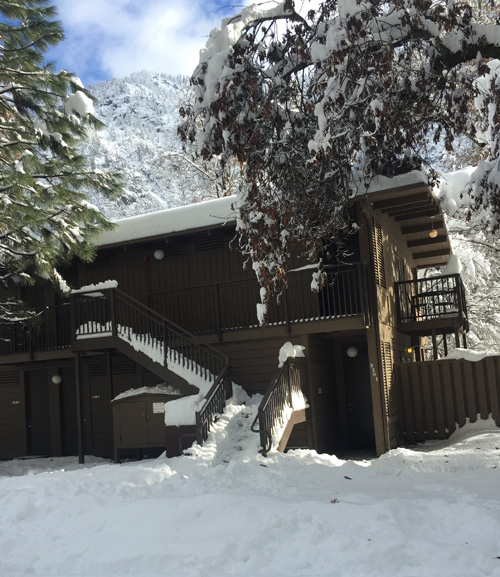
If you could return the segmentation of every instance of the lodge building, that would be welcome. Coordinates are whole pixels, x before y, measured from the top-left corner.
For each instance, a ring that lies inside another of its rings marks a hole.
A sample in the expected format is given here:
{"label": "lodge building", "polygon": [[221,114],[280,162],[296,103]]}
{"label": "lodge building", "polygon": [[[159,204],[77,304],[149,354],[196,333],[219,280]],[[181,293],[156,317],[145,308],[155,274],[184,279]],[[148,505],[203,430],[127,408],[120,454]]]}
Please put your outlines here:
{"label": "lodge building", "polygon": [[[116,458],[119,450],[170,447],[171,454],[196,440],[202,443],[229,393],[232,380],[250,393],[267,393],[254,430],[260,431],[262,448],[268,451],[274,423],[294,386],[304,392],[308,406],[292,412],[280,433],[279,447],[306,447],[342,456],[357,450],[379,455],[401,443],[446,436],[455,425],[478,413],[493,413],[498,420],[498,358],[483,368],[483,385],[478,385],[479,374],[461,364],[449,368],[438,360],[450,345],[464,347],[469,324],[463,284],[459,274],[440,274],[452,254],[440,204],[422,181],[411,175],[406,181],[381,185],[354,199],[352,208],[357,226],[346,238],[348,258],[325,266],[326,284],[319,292],[311,292],[311,269],[298,259],[280,302],[269,305],[267,324],[260,327],[255,313],[260,291],[255,275],[235,246],[234,198],[225,198],[118,221],[116,229],[99,237],[97,258],[91,263],[74,262],[62,273],[72,287],[86,287],[66,299],[47,286],[19,288],[16,296],[41,313],[29,326],[0,326],[0,459],[32,455],[93,455]],[[207,401],[190,427],[163,426],[161,403],[199,392],[198,378],[205,378]],[[278,375],[277,354],[286,341],[305,347],[305,359],[289,359]],[[474,383],[472,394],[464,383],[457,402],[457,381]],[[159,384],[171,387],[170,392],[153,394]],[[423,276],[422,269],[436,269]]]}

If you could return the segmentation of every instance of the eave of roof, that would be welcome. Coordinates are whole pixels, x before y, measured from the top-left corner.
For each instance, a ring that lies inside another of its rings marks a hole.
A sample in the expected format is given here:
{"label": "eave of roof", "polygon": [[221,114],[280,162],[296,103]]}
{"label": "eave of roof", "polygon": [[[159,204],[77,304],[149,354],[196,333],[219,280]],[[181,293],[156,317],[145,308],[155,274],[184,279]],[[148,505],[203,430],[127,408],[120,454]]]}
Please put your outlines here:
{"label": "eave of roof", "polygon": [[96,246],[100,248],[129,244],[153,240],[187,232],[191,233],[225,226],[234,223],[236,219],[233,207],[236,197],[230,196],[189,205],[122,219],[114,221],[115,226],[114,230],[102,232],[95,242]]}
{"label": "eave of roof", "polygon": [[[375,210],[393,219],[395,225],[399,227],[417,268],[425,268],[445,265],[452,253],[450,242],[440,204],[425,182],[420,181],[397,187],[367,193],[367,199]],[[434,239],[429,236],[432,229],[438,233]]]}

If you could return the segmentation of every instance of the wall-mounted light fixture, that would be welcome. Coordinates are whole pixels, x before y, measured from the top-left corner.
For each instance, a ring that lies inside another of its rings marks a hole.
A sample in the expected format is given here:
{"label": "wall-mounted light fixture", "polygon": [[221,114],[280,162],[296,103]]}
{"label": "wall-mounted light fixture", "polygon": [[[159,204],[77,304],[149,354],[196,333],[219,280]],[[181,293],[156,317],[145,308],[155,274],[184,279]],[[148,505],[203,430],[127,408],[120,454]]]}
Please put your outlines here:
{"label": "wall-mounted light fixture", "polygon": [[413,352],[413,347],[409,346],[408,346],[406,350],[406,351],[408,354],[412,354]]}
{"label": "wall-mounted light fixture", "polygon": [[154,251],[154,258],[157,260],[161,260],[163,259],[165,255],[163,250],[159,249],[158,249]]}
{"label": "wall-mounted light fixture", "polygon": [[54,374],[51,379],[53,384],[60,385],[62,381],[62,379],[61,375],[57,374]]}
{"label": "wall-mounted light fixture", "polygon": [[431,222],[431,229],[428,234],[428,236],[432,239],[436,238],[438,236],[438,232],[434,227],[434,220],[435,216],[430,216]]}
{"label": "wall-mounted light fixture", "polygon": [[346,355],[351,358],[355,358],[358,354],[358,350],[356,347],[352,346],[349,346],[346,351]]}

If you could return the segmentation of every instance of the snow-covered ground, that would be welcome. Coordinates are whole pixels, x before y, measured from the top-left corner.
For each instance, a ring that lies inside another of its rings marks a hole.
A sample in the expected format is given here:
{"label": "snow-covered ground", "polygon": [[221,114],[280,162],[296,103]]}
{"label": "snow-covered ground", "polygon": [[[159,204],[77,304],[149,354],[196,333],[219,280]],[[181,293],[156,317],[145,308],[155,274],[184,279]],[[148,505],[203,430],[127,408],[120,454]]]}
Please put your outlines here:
{"label": "snow-covered ground", "polygon": [[203,448],[193,447],[190,456],[117,465],[93,458],[82,467],[70,458],[21,460],[0,463],[0,576],[108,577],[113,576],[157,577],[161,575],[191,577],[263,576],[416,577],[500,576],[500,432],[491,420],[467,425],[447,441],[391,451],[377,460],[347,461],[305,450],[263,457],[257,454],[258,435],[248,432],[256,410],[255,400],[238,395]]}

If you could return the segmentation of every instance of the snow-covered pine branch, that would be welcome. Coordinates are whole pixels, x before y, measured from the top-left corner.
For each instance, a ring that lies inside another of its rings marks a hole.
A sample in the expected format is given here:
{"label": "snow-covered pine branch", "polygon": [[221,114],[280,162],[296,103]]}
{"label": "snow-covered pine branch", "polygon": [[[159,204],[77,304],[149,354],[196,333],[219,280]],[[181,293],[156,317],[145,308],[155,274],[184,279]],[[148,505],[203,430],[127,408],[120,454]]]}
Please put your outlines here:
{"label": "snow-covered pine branch", "polygon": [[55,73],[50,66],[42,64],[47,47],[58,43],[63,37],[61,26],[55,21],[56,11],[46,0],[7,1],[0,4],[0,187],[0,239],[0,274],[2,293],[0,300],[0,319],[20,320],[22,316],[19,310],[20,285],[34,283],[36,279],[45,279],[60,287],[60,278],[55,266],[76,255],[85,260],[93,256],[92,238],[99,230],[111,226],[100,212],[87,201],[86,192],[90,189],[97,189],[110,196],[120,190],[120,179],[115,175],[87,170],[85,158],[78,152],[78,145],[86,136],[87,127],[101,125],[93,115],[93,100],[75,76],[63,71]]}

